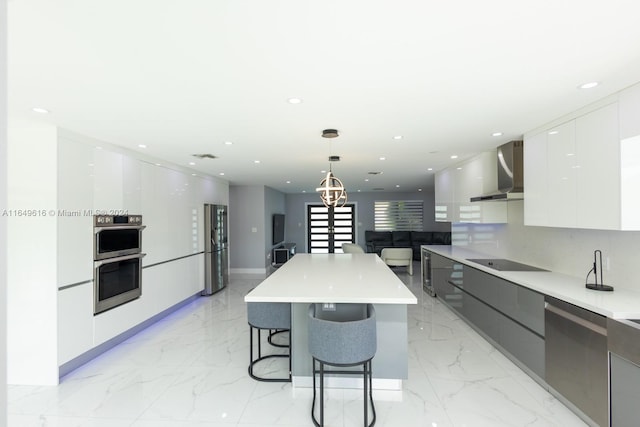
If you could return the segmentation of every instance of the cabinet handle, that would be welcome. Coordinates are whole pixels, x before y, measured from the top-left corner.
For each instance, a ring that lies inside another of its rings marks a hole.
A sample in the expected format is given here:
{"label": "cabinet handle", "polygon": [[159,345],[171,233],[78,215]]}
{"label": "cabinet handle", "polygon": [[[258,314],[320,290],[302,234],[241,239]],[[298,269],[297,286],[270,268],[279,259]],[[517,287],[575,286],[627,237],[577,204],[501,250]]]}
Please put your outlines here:
{"label": "cabinet handle", "polygon": [[603,336],[607,336],[607,330],[603,327],[582,318],[566,311],[560,308],[550,304],[546,304],[544,309],[555,314],[563,318],[586,328],[590,330]]}

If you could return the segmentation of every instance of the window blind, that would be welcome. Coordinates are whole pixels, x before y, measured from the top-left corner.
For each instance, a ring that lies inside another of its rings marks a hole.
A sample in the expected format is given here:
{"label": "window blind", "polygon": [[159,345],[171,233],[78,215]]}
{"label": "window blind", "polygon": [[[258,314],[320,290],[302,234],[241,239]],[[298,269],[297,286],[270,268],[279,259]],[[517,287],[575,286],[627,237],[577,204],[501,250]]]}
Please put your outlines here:
{"label": "window blind", "polygon": [[423,201],[419,200],[402,200],[400,201],[375,201],[374,206],[374,227],[376,231],[423,231]]}

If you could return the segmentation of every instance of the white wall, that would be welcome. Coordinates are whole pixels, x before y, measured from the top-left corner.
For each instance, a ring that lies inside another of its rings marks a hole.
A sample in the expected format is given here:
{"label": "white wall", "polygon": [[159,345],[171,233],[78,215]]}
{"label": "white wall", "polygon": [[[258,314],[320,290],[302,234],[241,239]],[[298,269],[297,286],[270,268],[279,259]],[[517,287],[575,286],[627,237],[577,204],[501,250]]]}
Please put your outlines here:
{"label": "white wall", "polygon": [[[7,168],[7,141],[6,137],[7,127],[6,119],[7,113],[6,56],[6,30],[7,26],[6,11],[6,0],[0,0],[0,212],[6,208],[7,180],[6,172]],[[6,310],[7,306],[6,295],[7,274],[6,269],[7,240],[6,231],[6,220],[4,216],[0,216],[0,340],[0,425],[6,425],[7,417],[6,360]]]}
{"label": "white wall", "polygon": [[[466,246],[488,254],[503,257],[584,279],[593,265],[593,250],[600,249],[603,254],[604,280],[607,285],[640,291],[640,282],[637,265],[640,260],[640,232],[594,230],[523,226],[523,201],[508,202],[509,223],[504,225],[478,224],[453,224],[452,229],[453,244]],[[609,270],[606,269],[607,257],[609,261]]]}
{"label": "white wall", "polygon": [[[228,204],[228,183],[212,177],[193,176],[192,171],[176,166],[156,166],[155,161],[130,151],[47,125],[11,120],[9,127],[9,209],[32,209],[37,215],[10,217],[8,294],[9,308],[9,345],[8,350],[9,382],[16,384],[58,384],[59,366],[73,363],[74,359],[173,306],[198,294],[203,288],[203,204],[208,203]],[[139,299],[95,316],[93,312],[93,214],[99,211],[141,214],[148,228],[143,231],[142,250],[148,255],[143,259],[142,295]]]}
{"label": "white wall", "polygon": [[229,200],[229,212],[230,266],[233,272],[240,273],[255,273],[260,274],[265,273],[265,256],[264,252],[266,227],[264,211],[265,205],[265,186],[231,186]]}

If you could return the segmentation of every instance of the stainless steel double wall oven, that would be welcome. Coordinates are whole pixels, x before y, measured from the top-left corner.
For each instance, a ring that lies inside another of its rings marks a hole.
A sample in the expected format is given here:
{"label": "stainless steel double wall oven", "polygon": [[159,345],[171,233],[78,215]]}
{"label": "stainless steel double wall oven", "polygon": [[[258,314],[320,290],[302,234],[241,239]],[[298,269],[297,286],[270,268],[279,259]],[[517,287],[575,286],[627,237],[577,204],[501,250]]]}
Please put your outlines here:
{"label": "stainless steel double wall oven", "polygon": [[94,215],[94,314],[100,313],[135,299],[141,296],[142,257],[146,256],[142,252],[142,231],[145,227],[142,223],[142,215]]}

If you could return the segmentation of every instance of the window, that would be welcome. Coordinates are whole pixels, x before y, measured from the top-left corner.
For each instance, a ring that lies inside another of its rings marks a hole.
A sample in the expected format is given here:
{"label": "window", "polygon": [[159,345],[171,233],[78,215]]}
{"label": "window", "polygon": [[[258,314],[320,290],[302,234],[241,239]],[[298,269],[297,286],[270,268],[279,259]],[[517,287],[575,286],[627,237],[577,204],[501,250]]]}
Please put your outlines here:
{"label": "window", "polygon": [[374,222],[376,231],[423,231],[423,201],[419,200],[410,200],[408,201],[375,201],[374,210]]}

